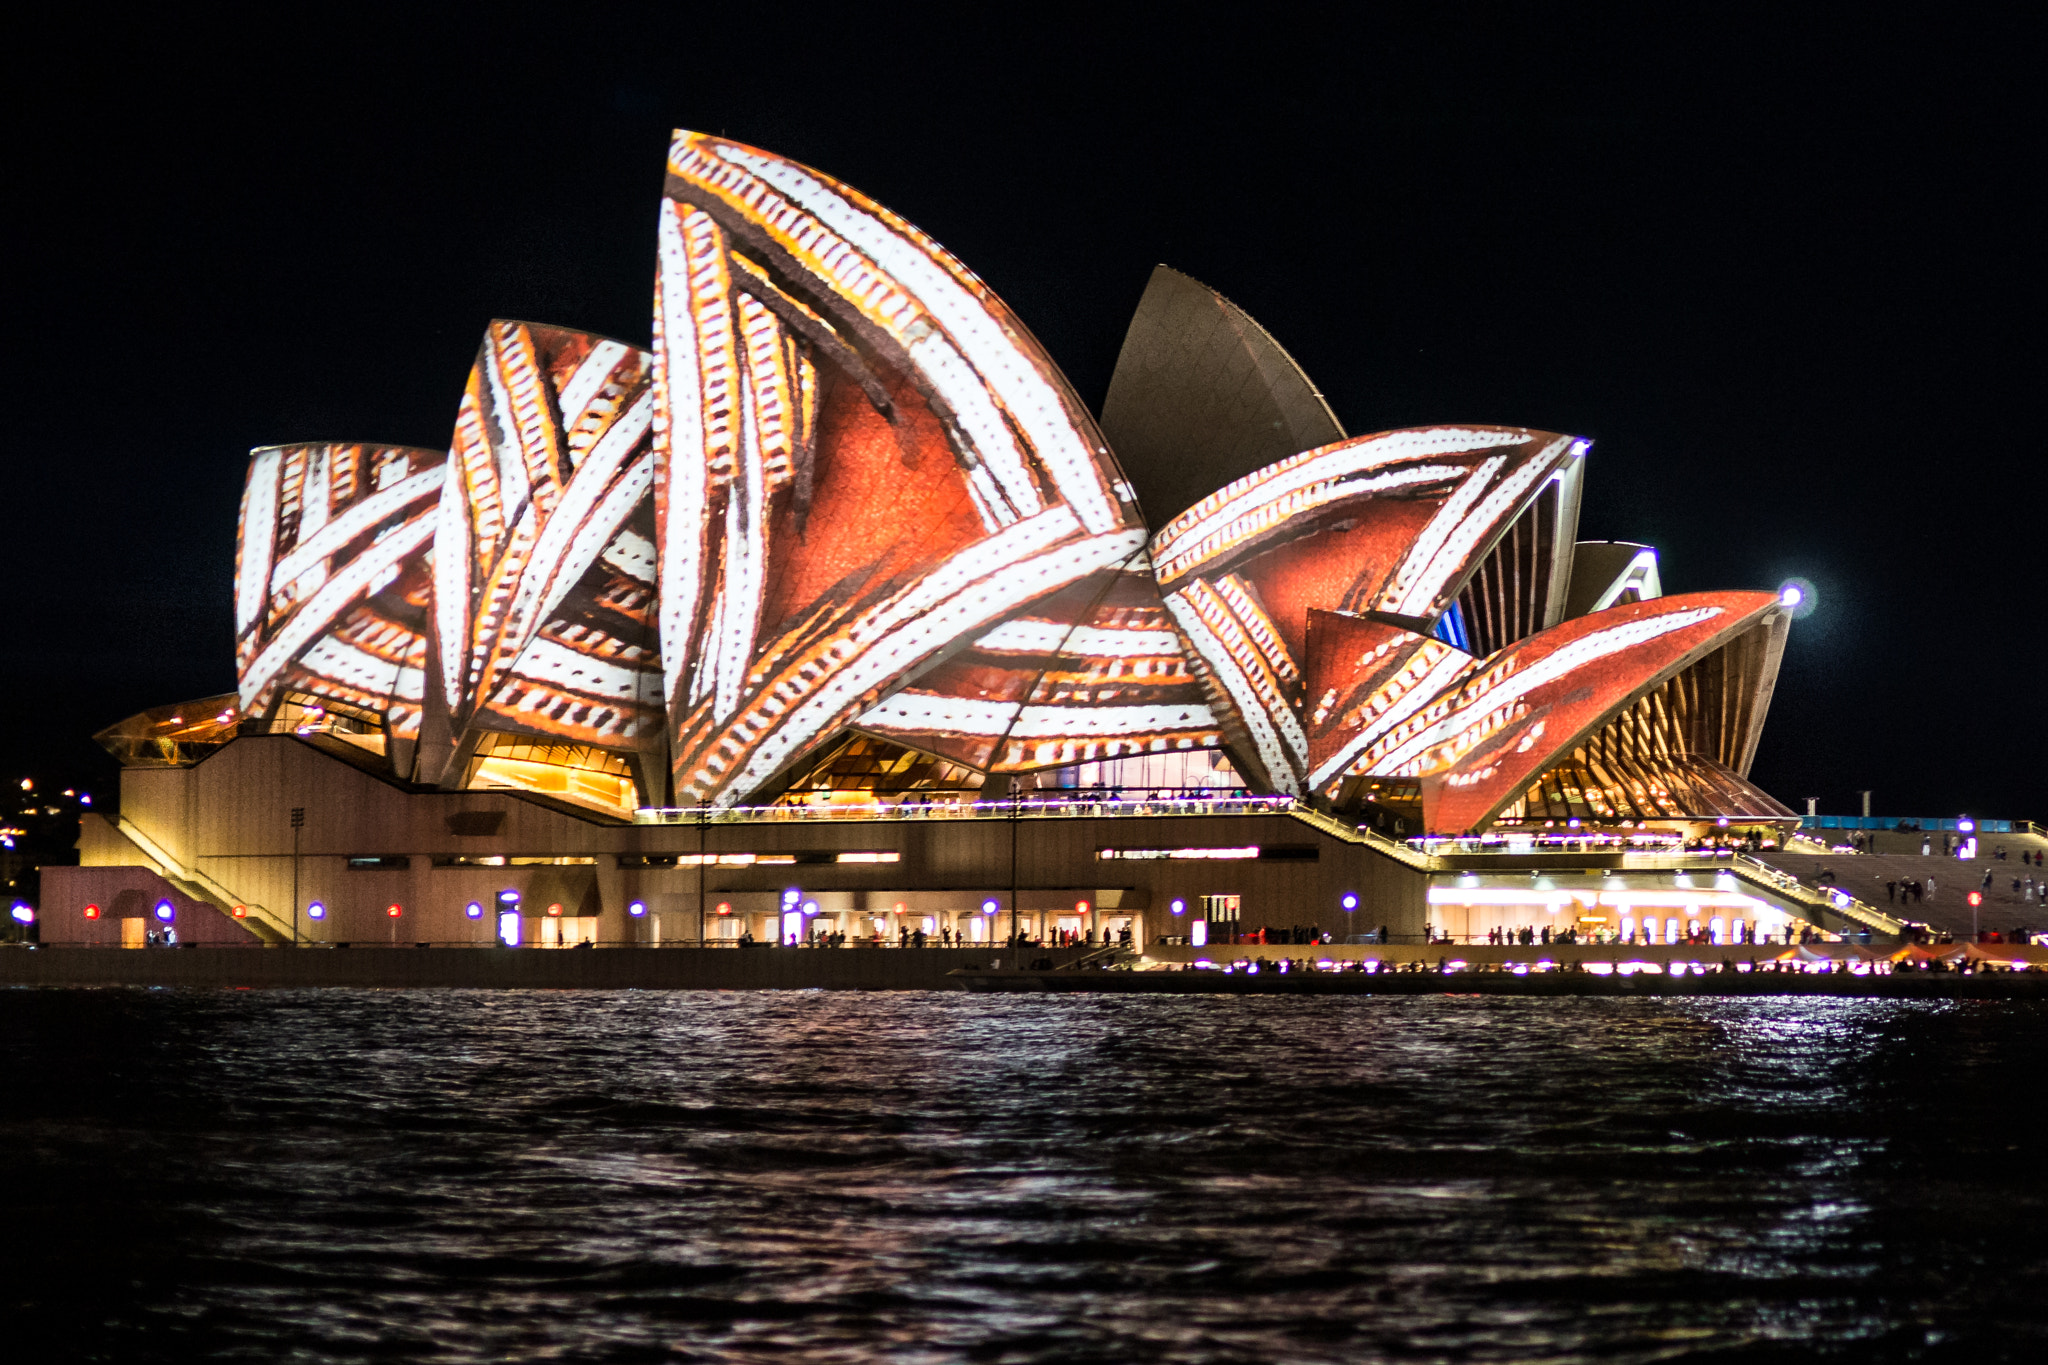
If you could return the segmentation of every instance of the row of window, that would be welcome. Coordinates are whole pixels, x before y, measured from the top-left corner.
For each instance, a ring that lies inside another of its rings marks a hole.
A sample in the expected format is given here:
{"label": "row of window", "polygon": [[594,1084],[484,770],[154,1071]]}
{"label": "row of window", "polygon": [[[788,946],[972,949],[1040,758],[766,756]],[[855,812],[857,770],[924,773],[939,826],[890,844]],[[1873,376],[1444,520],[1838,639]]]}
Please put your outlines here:
{"label": "row of window", "polygon": [[[827,850],[786,853],[628,854],[616,855],[616,865],[623,869],[658,869],[704,866],[730,867],[832,864],[886,864],[900,862],[900,852]],[[436,855],[428,860],[433,868],[487,868],[597,865],[598,856]],[[349,870],[408,870],[413,862],[408,855],[359,855],[346,858]]]}
{"label": "row of window", "polygon": [[[894,864],[901,860],[900,852],[889,850],[811,850],[769,853],[740,852],[615,855],[616,865],[623,869],[665,869],[707,866],[730,867],[847,864]],[[1317,861],[1320,855],[1317,845],[1281,845],[1156,848],[1103,848],[1096,851],[1099,860],[1208,861],[1212,860]],[[597,856],[435,855],[429,861],[434,868],[484,867],[591,866],[598,862]],[[405,855],[360,855],[346,859],[351,870],[408,870],[413,859]]]}

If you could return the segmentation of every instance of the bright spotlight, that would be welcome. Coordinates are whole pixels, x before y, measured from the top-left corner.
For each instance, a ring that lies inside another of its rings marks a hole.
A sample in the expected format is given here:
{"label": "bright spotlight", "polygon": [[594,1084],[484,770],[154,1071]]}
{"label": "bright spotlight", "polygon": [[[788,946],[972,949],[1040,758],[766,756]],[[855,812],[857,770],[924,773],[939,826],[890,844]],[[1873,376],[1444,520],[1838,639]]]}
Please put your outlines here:
{"label": "bright spotlight", "polygon": [[1810,615],[1817,606],[1818,594],[1812,583],[1802,578],[1787,579],[1781,586],[1778,593],[1778,605],[1786,611],[1795,619],[1802,619]]}

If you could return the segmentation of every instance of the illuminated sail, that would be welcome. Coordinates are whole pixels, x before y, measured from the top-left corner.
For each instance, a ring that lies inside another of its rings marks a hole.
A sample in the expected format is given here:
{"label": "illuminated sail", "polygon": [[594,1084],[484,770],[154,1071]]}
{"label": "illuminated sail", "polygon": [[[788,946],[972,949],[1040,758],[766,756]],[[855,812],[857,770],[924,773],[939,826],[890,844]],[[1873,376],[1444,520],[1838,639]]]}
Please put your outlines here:
{"label": "illuminated sail", "polygon": [[434,514],[443,479],[444,452],[373,444],[321,443],[260,448],[251,454],[238,528],[235,616],[239,703],[244,717],[267,718],[288,691],[314,696],[384,722],[389,736],[408,740],[419,731]]}
{"label": "illuminated sail", "polygon": [[[1394,726],[1388,727],[1348,765],[1353,773],[1420,780],[1425,824],[1432,830],[1460,831],[1482,827],[1544,771],[1638,698],[1690,665],[1757,627],[1782,629],[1784,617],[1773,594],[1758,591],[1687,594],[1622,605],[1572,619],[1475,663],[1464,680]],[[1753,697],[1769,679],[1760,675],[1741,688]]]}
{"label": "illuminated sail", "polygon": [[1037,603],[1131,558],[1146,537],[1121,475],[1089,416],[1041,348],[983,283],[918,230],[856,191],[790,160],[722,139],[682,132],[673,143],[660,221],[656,333],[657,538],[660,558],[660,629],[676,800],[732,800],[752,791],[899,690],[919,671]]}
{"label": "illuminated sail", "polygon": [[419,759],[423,778],[441,780],[458,749],[473,749],[480,731],[498,731],[629,750],[647,749],[660,740],[660,663],[655,631],[651,355],[624,343],[561,328],[497,320],[488,329],[459,408],[453,447],[434,525],[435,569],[427,737]]}
{"label": "illuminated sail", "polygon": [[1288,793],[1307,790],[1311,757],[1303,713],[1308,703],[1303,666],[1311,608],[1369,614],[1418,633],[1429,632],[1492,545],[1550,482],[1575,467],[1585,444],[1568,437],[1506,427],[1438,427],[1389,432],[1349,440],[1291,457],[1229,484],[1177,516],[1152,539],[1152,554],[1168,606],[1212,678],[1212,702],[1235,721],[1235,744],[1269,786]]}

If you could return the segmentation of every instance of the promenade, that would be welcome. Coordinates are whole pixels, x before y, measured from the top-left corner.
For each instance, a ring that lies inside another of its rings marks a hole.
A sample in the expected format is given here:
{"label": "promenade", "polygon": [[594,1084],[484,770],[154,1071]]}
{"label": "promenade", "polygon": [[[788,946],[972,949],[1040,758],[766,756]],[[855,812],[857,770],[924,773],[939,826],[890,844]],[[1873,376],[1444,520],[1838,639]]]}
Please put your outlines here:
{"label": "promenade", "polygon": [[[947,974],[964,965],[989,963],[990,948],[606,948],[546,950],[455,947],[364,947],[346,949],[213,947],[134,950],[91,948],[0,949],[0,986],[114,986],[251,988],[342,987],[525,989],[708,989],[957,990],[962,986]],[[1083,954],[1081,949],[1032,949],[1029,959],[1064,964]]]}

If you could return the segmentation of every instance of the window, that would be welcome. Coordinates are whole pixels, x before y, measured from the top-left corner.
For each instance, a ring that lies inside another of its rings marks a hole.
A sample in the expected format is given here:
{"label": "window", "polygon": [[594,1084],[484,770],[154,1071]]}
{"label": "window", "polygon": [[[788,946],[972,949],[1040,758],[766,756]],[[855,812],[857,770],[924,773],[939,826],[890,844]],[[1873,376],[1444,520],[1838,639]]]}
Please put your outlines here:
{"label": "window", "polygon": [[823,864],[894,864],[901,860],[899,851],[850,851],[823,850],[775,853],[731,852],[695,854],[618,854],[617,865],[622,868],[662,869],[707,866],[734,867]]}
{"label": "window", "polygon": [[1107,848],[1098,850],[1098,858],[1102,860],[1166,860],[1181,861],[1210,860],[1248,860],[1261,858],[1261,849],[1257,846],[1234,847],[1193,847],[1170,849],[1125,849]]}
{"label": "window", "polygon": [[583,942],[596,943],[599,922],[597,917],[542,916],[535,919],[536,937],[535,946],[543,948],[559,948],[574,947]]}
{"label": "window", "polygon": [[592,746],[544,742],[510,734],[488,733],[483,736],[463,784],[471,790],[506,789],[526,791],[629,817],[640,804],[629,760],[624,755]]}
{"label": "window", "polygon": [[347,858],[347,867],[351,870],[405,870],[409,868],[410,860],[407,856],[397,855],[395,856],[351,856]]}

